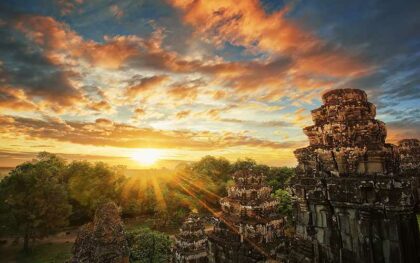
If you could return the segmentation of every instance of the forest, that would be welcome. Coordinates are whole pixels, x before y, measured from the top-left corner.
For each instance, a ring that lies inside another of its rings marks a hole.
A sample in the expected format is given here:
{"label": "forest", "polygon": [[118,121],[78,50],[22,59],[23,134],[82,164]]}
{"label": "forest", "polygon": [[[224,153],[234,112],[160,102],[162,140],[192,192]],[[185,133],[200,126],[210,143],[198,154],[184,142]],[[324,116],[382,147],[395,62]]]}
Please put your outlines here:
{"label": "forest", "polygon": [[[122,166],[111,166],[101,162],[93,163],[85,161],[76,161],[68,162],[57,155],[41,151],[34,160],[16,166],[0,181],[0,239],[2,243],[13,242],[19,247],[18,257],[23,262],[32,262],[37,253],[43,255],[39,242],[63,231],[69,233],[84,224],[92,220],[95,210],[99,205],[111,201],[115,202],[120,209],[120,213],[127,227],[127,234],[130,247],[131,262],[168,262],[170,255],[171,235],[175,234],[186,216],[192,211],[196,211],[202,216],[209,219],[220,211],[219,198],[226,196],[226,187],[232,184],[231,175],[237,171],[250,169],[266,175],[266,183],[273,188],[272,195],[280,201],[278,211],[291,221],[292,217],[292,206],[291,197],[287,189],[289,180],[294,174],[294,169],[286,167],[271,167],[258,163],[250,158],[230,163],[227,159],[210,156],[204,157],[197,162],[183,163],[172,169],[129,170]],[[49,252],[49,256],[70,254],[71,242],[67,240],[63,247],[59,247],[56,254]],[[49,242],[53,247],[55,241]]]}

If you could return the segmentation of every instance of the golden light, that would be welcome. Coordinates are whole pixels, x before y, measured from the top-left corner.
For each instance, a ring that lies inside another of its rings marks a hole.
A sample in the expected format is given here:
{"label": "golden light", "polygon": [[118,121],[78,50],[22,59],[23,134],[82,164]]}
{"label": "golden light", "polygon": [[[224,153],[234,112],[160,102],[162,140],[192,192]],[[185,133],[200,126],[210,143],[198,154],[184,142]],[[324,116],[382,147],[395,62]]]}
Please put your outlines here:
{"label": "golden light", "polygon": [[136,161],[140,164],[145,166],[149,166],[154,164],[161,158],[162,154],[162,152],[158,150],[154,149],[139,149],[137,150],[131,154],[131,158]]}

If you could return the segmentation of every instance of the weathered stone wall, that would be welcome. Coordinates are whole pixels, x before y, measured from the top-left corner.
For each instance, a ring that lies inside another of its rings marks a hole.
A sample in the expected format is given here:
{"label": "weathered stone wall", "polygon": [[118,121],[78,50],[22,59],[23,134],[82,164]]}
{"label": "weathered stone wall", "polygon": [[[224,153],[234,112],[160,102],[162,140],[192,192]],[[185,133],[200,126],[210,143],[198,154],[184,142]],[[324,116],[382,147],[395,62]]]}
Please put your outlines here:
{"label": "weathered stone wall", "polygon": [[78,235],[73,248],[73,257],[70,262],[75,263],[129,263],[129,250],[123,224],[120,217],[118,208],[115,203],[110,202],[100,206],[95,213],[94,221],[85,225],[80,228]]}
{"label": "weathered stone wall", "polygon": [[416,205],[416,209],[417,213],[420,213],[420,141],[417,139],[404,139],[398,143],[400,158],[400,165],[401,173],[405,176],[411,177],[413,182],[413,189]]}
{"label": "weathered stone wall", "polygon": [[297,175],[292,181],[293,189],[296,200],[296,237],[292,242],[293,249],[290,255],[292,262],[382,262],[386,263],[397,262],[420,262],[419,232],[414,212],[414,203],[411,180],[400,171],[400,155],[397,146],[385,143],[386,128],[384,123],[375,119],[376,111],[375,106],[368,101],[365,91],[354,89],[338,89],[323,94],[323,105],[311,112],[315,124],[304,129],[304,133],[308,136],[310,146],[294,151],[298,160]]}

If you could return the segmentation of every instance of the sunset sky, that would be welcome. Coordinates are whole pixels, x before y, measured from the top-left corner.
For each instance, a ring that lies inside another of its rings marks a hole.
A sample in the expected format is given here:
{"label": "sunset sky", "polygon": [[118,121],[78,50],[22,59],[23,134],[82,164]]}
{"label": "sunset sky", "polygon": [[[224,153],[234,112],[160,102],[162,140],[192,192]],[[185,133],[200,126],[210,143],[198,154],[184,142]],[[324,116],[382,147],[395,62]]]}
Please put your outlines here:
{"label": "sunset sky", "polygon": [[292,150],[309,144],[301,129],[311,124],[310,110],[320,106],[322,93],[333,88],[362,88],[368,93],[369,100],[377,105],[377,118],[387,123],[388,141],[394,143],[401,138],[420,138],[420,1],[407,1],[265,0],[216,1],[182,0],[109,1],[105,0],[7,0],[0,3],[0,166],[10,167],[32,158],[36,152],[47,151],[61,154],[68,159],[100,160],[133,168],[149,166],[170,166],[180,161],[194,161],[206,155],[223,156],[231,160],[249,157],[270,165],[296,165]]}

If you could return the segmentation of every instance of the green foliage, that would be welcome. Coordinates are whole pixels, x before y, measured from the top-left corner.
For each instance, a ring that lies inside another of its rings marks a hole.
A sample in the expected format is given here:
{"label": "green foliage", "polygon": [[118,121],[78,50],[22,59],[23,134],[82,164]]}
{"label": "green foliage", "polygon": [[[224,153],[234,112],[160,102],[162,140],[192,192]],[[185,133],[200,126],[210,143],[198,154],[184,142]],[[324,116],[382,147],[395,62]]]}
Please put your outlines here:
{"label": "green foliage", "polygon": [[235,162],[232,166],[232,171],[233,173],[241,170],[252,170],[256,173],[259,173],[268,174],[270,167],[266,165],[257,164],[255,160],[247,158],[248,159],[242,160],[240,159]]}
{"label": "green foliage", "polygon": [[44,262],[53,263],[59,263],[66,262],[72,256],[71,251],[73,244],[71,243],[56,243],[52,244],[42,244],[37,246],[33,248],[29,254],[25,253],[19,253],[16,258],[16,263],[46,263]]}
{"label": "green foliage", "polygon": [[7,214],[2,217],[4,226],[12,230],[16,233],[24,237],[24,249],[27,250],[29,239],[40,238],[47,236],[57,230],[58,228],[67,224],[67,219],[71,211],[71,207],[68,203],[65,187],[60,183],[62,180],[62,169],[65,165],[64,161],[53,155],[40,154],[39,159],[18,166],[10,172],[8,176],[1,181],[0,186],[0,203],[3,203],[2,207]]}
{"label": "green foliage", "polygon": [[267,181],[268,185],[272,187],[273,188],[273,192],[277,191],[279,189],[283,189],[287,188],[287,183],[288,185],[289,181],[295,174],[294,168],[284,167],[270,167],[269,171],[268,172]]}
{"label": "green foliage", "polygon": [[279,189],[274,192],[273,196],[279,200],[279,205],[278,210],[281,215],[283,215],[287,216],[287,218],[291,219],[292,217],[293,208],[292,201],[290,194],[285,190],[281,189]]}
{"label": "green foliage", "polygon": [[211,191],[218,195],[222,195],[222,196],[226,194],[226,183],[230,178],[231,173],[232,169],[230,162],[224,158],[218,158],[211,156],[205,156],[199,161],[195,163],[191,166],[191,176],[193,179],[200,180],[205,183],[206,187]]}
{"label": "green foliage", "polygon": [[85,210],[84,212],[92,215],[98,204],[109,201],[114,201],[118,203],[120,196],[122,186],[124,182],[124,176],[120,170],[109,166],[104,163],[100,162],[94,164],[84,161],[73,161],[68,167],[66,173],[66,178],[68,182],[68,189],[70,197],[79,204],[79,208]]}
{"label": "green foliage", "polygon": [[158,263],[169,262],[171,255],[170,246],[171,248],[171,241],[168,235],[163,234],[163,233],[151,230],[147,228],[143,228],[128,232],[128,241],[130,249],[130,262],[143,262]]}

